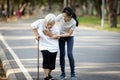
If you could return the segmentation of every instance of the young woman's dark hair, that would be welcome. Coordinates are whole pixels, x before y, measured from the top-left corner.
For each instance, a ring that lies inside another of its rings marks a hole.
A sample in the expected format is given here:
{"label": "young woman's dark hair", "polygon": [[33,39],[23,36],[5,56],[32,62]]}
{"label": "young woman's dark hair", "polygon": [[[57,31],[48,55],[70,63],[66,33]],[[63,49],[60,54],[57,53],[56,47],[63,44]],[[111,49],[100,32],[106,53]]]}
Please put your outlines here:
{"label": "young woman's dark hair", "polygon": [[76,22],[76,25],[77,27],[79,23],[76,17],[76,15],[73,10],[69,7],[67,7],[63,9],[62,13],[66,13],[67,15],[72,17],[72,19],[73,17]]}

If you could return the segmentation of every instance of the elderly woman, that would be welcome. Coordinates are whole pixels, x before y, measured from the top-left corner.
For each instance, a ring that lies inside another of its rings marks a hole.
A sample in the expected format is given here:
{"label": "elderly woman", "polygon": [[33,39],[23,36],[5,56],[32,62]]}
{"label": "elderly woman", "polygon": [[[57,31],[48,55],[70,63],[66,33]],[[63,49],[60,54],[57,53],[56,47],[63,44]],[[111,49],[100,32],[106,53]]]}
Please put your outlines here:
{"label": "elderly woman", "polygon": [[[59,44],[58,46],[58,39],[57,35],[59,35],[59,31],[58,27],[57,27],[53,24],[55,24],[55,18],[56,18],[54,14],[48,14],[44,19],[40,19],[36,21],[31,24],[33,32],[34,32],[36,39],[40,41],[40,50],[42,54],[43,58],[43,64],[44,76],[44,80],[54,80],[51,75],[52,70],[55,69],[56,57],[58,50],[59,46],[58,48]],[[51,34],[52,32],[52,36]]]}

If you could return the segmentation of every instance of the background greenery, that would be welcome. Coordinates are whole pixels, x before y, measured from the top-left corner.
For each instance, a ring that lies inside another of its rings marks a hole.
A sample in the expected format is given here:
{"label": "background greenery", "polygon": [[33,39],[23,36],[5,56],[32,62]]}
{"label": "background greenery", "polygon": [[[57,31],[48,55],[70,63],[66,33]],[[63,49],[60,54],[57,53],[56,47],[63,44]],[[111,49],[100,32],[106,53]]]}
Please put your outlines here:
{"label": "background greenery", "polygon": [[[20,17],[28,15],[26,16],[29,16],[39,14],[44,14],[45,11],[45,13],[54,12],[56,14],[61,13],[61,12],[65,6],[70,6],[75,12],[77,16],[80,23],[80,26],[83,25],[86,27],[95,28],[100,30],[103,28],[101,28],[102,8],[101,10],[103,0],[0,0],[0,22],[4,21],[11,20],[11,17],[18,17],[19,20],[20,18]],[[104,9],[105,21],[104,28],[102,29],[106,30],[120,32],[120,0],[104,0],[105,6],[104,4]],[[3,17],[2,14],[3,10],[5,10],[6,16],[7,17]],[[22,12],[21,13],[21,16],[18,16],[18,11]]]}
{"label": "background greenery", "polygon": [[116,21],[118,21],[117,26],[117,28],[111,28],[109,25],[109,21],[106,17],[104,20],[104,25],[103,29],[102,29],[101,24],[101,20],[99,19],[95,16],[86,16],[82,17],[78,17],[79,23],[80,26],[84,26],[90,28],[94,28],[99,30],[104,30],[116,32],[120,32],[120,16],[117,17],[118,20]]}

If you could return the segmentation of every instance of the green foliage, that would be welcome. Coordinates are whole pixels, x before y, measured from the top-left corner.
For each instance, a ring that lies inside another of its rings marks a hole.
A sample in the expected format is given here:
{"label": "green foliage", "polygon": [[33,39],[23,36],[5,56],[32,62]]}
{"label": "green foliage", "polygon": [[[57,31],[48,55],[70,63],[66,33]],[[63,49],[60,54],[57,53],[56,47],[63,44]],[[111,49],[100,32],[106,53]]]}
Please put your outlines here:
{"label": "green foliage", "polygon": [[103,29],[101,27],[101,20],[99,19],[95,16],[86,16],[82,17],[78,17],[80,27],[81,25],[91,28],[95,28],[99,30],[107,30],[108,31],[116,32],[120,32],[120,16],[117,17],[118,21],[117,28],[112,28],[109,26],[109,22],[107,18],[106,20],[105,18],[104,27]]}

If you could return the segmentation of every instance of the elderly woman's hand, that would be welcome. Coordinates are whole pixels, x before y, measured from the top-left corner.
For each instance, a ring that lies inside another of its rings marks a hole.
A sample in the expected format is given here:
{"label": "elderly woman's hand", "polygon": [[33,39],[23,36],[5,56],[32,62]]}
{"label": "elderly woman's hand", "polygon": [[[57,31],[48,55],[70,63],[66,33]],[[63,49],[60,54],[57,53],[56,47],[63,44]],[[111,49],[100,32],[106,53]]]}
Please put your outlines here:
{"label": "elderly woman's hand", "polygon": [[38,36],[40,35],[36,36],[36,40],[40,40],[40,36]]}
{"label": "elderly woman's hand", "polygon": [[53,34],[49,31],[51,30],[47,30],[47,29],[43,31],[44,34],[50,37],[50,35]]}

